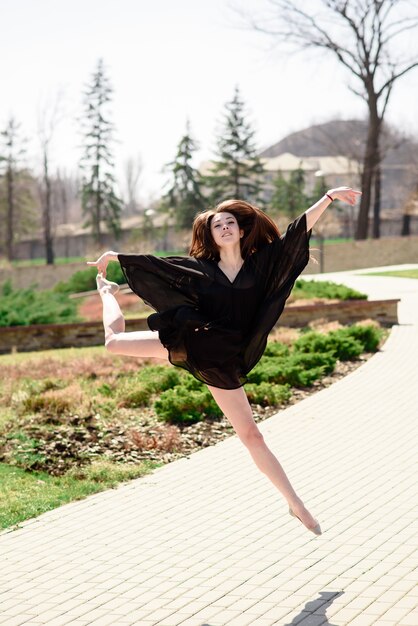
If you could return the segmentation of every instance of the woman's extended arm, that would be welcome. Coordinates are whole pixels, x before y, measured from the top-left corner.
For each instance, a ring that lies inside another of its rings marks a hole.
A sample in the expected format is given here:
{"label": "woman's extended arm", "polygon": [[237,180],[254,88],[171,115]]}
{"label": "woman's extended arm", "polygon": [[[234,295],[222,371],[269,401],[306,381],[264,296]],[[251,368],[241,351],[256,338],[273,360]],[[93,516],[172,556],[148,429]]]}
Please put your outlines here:
{"label": "woman's extended arm", "polygon": [[[324,195],[321,199],[308,209],[306,211],[307,230],[311,229],[325,210],[331,203],[332,201],[337,199],[352,205],[356,204],[357,196],[361,195],[361,191],[354,190],[348,187],[340,187],[338,188],[327,190],[327,195]],[[333,199],[331,200],[328,196],[329,196]]]}
{"label": "woman's extended arm", "polygon": [[97,266],[98,272],[102,274],[105,278],[106,274],[106,270],[107,266],[110,261],[118,261],[118,253],[112,251],[108,251],[101,255],[97,261],[86,262],[87,264],[93,266]]}

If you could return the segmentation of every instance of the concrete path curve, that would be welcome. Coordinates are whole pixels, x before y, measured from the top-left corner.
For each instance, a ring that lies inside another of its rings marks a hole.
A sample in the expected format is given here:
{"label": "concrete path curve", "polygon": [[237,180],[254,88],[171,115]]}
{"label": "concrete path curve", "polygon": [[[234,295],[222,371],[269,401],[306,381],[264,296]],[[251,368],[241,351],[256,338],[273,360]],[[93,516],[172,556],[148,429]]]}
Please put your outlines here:
{"label": "concrete path curve", "polygon": [[418,535],[414,510],[417,492],[415,461],[418,406],[418,280],[364,276],[366,270],[311,277],[315,279],[330,278],[367,292],[371,298],[401,297],[399,322],[381,351],[346,378],[266,420],[260,426],[268,443],[278,456],[304,500],[321,522],[323,536],[315,537],[287,513],[286,506],[266,477],[260,474],[236,436],[128,484],[59,508],[27,522],[18,530],[0,534],[0,625],[70,625],[251,626],[283,625],[320,626],[418,626],[418,602],[416,544]]}

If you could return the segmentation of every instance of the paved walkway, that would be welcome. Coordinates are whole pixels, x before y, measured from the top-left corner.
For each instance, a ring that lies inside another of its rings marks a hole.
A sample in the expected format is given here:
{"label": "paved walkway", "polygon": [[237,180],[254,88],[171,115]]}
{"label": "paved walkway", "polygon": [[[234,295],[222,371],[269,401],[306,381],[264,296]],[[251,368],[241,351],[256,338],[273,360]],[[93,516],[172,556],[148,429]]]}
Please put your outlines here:
{"label": "paved walkway", "polygon": [[401,297],[400,320],[382,350],[345,379],[264,421],[260,427],[303,498],[320,521],[324,534],[317,538],[287,514],[285,503],[265,476],[260,474],[236,436],[119,488],[61,507],[24,524],[21,529],[0,534],[0,624],[10,626],[48,624],[52,626],[77,625],[246,626],[287,625],[328,626],[418,626],[418,599],[413,504],[416,497],[416,476],[413,465],[418,406],[418,282],[408,279],[368,277],[358,272],[323,275],[368,292],[371,297]]}

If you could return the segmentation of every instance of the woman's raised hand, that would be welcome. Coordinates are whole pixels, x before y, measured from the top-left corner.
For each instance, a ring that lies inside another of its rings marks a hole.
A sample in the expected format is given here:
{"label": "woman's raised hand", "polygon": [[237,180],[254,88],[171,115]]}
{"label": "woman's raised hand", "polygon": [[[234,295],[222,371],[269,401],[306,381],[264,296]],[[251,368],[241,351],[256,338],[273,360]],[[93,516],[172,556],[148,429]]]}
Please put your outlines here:
{"label": "woman's raised hand", "polygon": [[335,189],[328,190],[327,194],[328,194],[335,200],[337,199],[343,202],[353,205],[355,204],[357,199],[361,194],[362,192],[357,190],[351,189],[353,188],[343,186]]}
{"label": "woman's raised hand", "polygon": [[106,278],[106,271],[108,263],[113,260],[118,260],[117,254],[112,251],[108,251],[101,255],[97,261],[88,261],[87,264],[91,266],[96,266],[99,274],[100,272]]}

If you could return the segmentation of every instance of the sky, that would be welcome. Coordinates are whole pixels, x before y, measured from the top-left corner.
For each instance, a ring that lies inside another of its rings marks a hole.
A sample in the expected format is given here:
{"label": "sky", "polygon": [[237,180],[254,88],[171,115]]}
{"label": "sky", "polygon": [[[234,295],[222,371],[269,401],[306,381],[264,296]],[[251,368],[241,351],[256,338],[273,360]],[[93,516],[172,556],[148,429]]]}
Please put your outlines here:
{"label": "sky", "polygon": [[[138,190],[140,200],[146,202],[163,192],[167,176],[162,171],[164,164],[172,161],[188,120],[194,137],[199,145],[195,165],[214,157],[216,133],[223,118],[226,103],[231,100],[237,85],[246,106],[247,118],[254,128],[257,146],[261,149],[272,145],[290,133],[335,118],[343,119],[362,118],[366,112],[364,102],[349,91],[348,85],[354,85],[348,71],[344,71],[331,56],[311,52],[288,55],[264,35],[245,27],[232,5],[257,16],[266,0],[70,0],[0,0],[0,45],[1,73],[0,128],[13,114],[27,140],[28,163],[35,171],[40,170],[38,120],[41,112],[50,109],[59,96],[60,115],[51,144],[51,167],[76,173],[81,151],[80,117],[82,109],[82,93],[101,57],[113,88],[112,119],[116,129],[115,155],[118,179],[122,180],[126,158],[140,156],[143,166]],[[417,68],[398,81],[390,101],[387,120],[405,132],[418,136],[418,72]],[[406,35],[401,42],[409,49],[416,43]]]}

